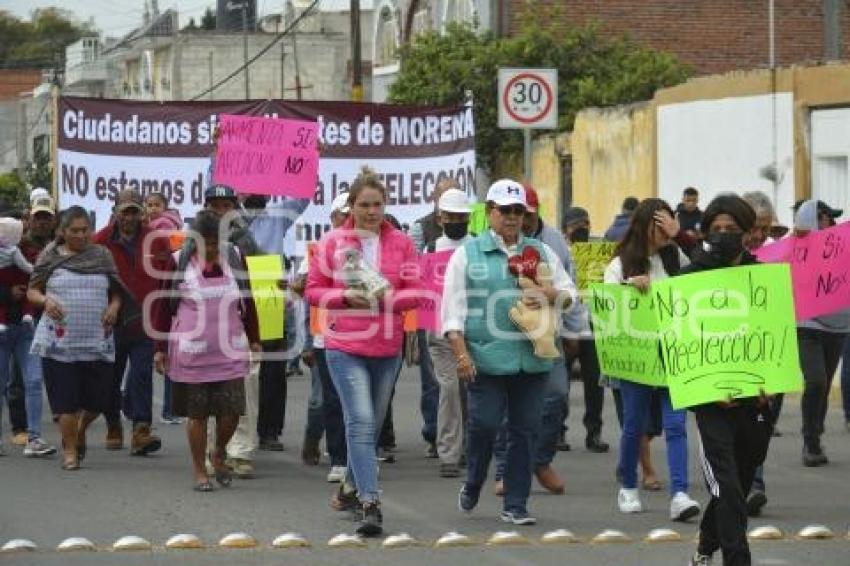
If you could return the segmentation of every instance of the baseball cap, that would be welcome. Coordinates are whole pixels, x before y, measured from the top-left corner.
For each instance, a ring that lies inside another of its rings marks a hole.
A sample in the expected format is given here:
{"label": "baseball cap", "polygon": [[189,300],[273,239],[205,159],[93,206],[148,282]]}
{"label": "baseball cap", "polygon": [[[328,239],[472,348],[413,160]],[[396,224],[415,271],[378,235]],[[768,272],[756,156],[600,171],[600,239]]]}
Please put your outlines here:
{"label": "baseball cap", "polygon": [[44,188],[40,187],[35,187],[30,193],[29,197],[31,205],[37,199],[45,197],[50,197],[50,193]]}
{"label": "baseball cap", "polygon": [[236,193],[232,188],[226,185],[217,184],[208,187],[204,193],[204,197],[205,203],[212,199],[221,198],[231,199],[237,201]]}
{"label": "baseball cap", "polygon": [[115,201],[114,211],[117,213],[134,207],[140,211],[144,211],[143,200],[140,194],[135,189],[123,189],[118,194]]}
{"label": "baseball cap", "polygon": [[46,212],[55,216],[55,204],[53,198],[49,196],[41,196],[34,199],[31,203],[30,215],[33,215],[40,212]]}
{"label": "baseball cap", "polygon": [[495,182],[489,187],[486,197],[487,202],[492,202],[499,206],[518,204],[524,207],[527,206],[526,201],[526,192],[522,185],[510,179],[503,179]]}
{"label": "baseball cap", "polygon": [[343,214],[347,214],[351,211],[348,202],[349,195],[346,191],[346,193],[342,193],[336,196],[332,202],[331,212],[338,212]]}
{"label": "baseball cap", "polygon": [[[834,219],[843,215],[843,209],[835,209],[826,204],[825,201],[817,200],[817,214],[824,214]],[[798,199],[792,208],[795,213],[797,212],[803,203],[810,199]]]}
{"label": "baseball cap", "polygon": [[528,212],[537,212],[539,205],[539,200],[538,195],[535,189],[528,185],[524,185],[526,193],[526,207]]}
{"label": "baseball cap", "polygon": [[445,191],[440,197],[438,204],[438,210],[451,213],[460,213],[467,214],[471,213],[471,206],[465,193],[458,189],[453,188]]}
{"label": "baseball cap", "polygon": [[589,221],[589,214],[584,208],[578,207],[569,207],[564,214],[562,221],[562,227],[566,227],[580,221],[586,220]]}

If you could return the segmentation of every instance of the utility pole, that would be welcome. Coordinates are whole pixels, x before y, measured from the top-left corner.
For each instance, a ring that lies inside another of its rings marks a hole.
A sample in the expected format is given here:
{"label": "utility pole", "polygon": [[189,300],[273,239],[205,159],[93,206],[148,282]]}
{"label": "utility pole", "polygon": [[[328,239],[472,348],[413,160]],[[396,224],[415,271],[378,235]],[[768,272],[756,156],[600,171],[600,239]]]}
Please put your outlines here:
{"label": "utility pole", "polygon": [[297,28],[292,28],[292,36],[293,56],[295,76],[295,80],[296,100],[302,100],[302,89],[300,73],[300,67],[297,48]]}
{"label": "utility pole", "polygon": [[352,101],[359,102],[363,102],[362,65],[361,42],[360,9],[360,0],[351,0],[350,5],[351,29],[352,74]]}
{"label": "utility pole", "polygon": [[250,100],[249,72],[248,63],[248,47],[247,24],[247,16],[248,2],[244,0],[241,4],[242,16],[243,48],[244,80],[245,96],[245,100]]}
{"label": "utility pole", "polygon": [[212,100],[213,98],[213,56],[213,52],[211,51],[208,57],[208,64],[209,86],[209,99]]}

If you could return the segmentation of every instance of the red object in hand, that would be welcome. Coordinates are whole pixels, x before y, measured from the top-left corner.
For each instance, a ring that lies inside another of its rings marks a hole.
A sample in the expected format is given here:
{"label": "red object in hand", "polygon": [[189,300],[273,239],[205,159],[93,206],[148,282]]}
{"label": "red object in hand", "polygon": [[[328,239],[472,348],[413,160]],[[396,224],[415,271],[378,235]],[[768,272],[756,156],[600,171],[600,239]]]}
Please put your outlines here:
{"label": "red object in hand", "polygon": [[523,276],[537,282],[537,268],[541,259],[539,254],[535,248],[531,246],[526,246],[520,255],[516,255],[509,258],[508,264],[510,272],[518,277]]}
{"label": "red object in hand", "polygon": [[55,333],[57,337],[61,339],[64,336],[65,332],[64,326],[58,325],[55,328]]}

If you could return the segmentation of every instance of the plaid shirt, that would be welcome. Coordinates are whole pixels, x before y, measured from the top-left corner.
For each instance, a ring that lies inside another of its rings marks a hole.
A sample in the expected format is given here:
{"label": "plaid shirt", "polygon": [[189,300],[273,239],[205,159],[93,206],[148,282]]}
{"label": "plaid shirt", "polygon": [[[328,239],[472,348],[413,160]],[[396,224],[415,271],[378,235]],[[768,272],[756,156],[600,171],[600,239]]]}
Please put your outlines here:
{"label": "plaid shirt", "polygon": [[113,334],[104,330],[101,320],[102,315],[108,304],[109,278],[105,275],[84,275],[61,268],[55,270],[48,280],[45,293],[55,299],[61,304],[66,316],[60,323],[47,316],[41,317],[33,340],[31,353],[63,362],[90,361],[114,361],[115,353]]}

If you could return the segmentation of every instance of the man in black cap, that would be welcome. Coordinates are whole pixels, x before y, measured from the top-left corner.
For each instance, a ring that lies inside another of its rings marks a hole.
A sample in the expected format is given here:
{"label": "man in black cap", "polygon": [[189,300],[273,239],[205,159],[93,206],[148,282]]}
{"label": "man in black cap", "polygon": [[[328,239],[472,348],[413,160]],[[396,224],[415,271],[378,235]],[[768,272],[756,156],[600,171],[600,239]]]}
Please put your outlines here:
{"label": "man in black cap", "polygon": [[[585,412],[583,421],[586,431],[585,445],[590,452],[603,453],[609,451],[609,445],[601,440],[602,419],[601,415],[604,403],[604,390],[599,383],[600,371],[586,307],[579,301],[576,306],[567,316],[567,330],[570,336],[564,338],[568,363],[577,357],[581,368],[581,375],[584,387]],[[571,207],[566,210],[562,219],[561,227],[565,238],[569,244],[589,241],[591,224],[587,210],[581,207]],[[564,441],[559,448],[569,450],[569,445]],[[569,414],[569,403],[566,404],[565,424]]]}

